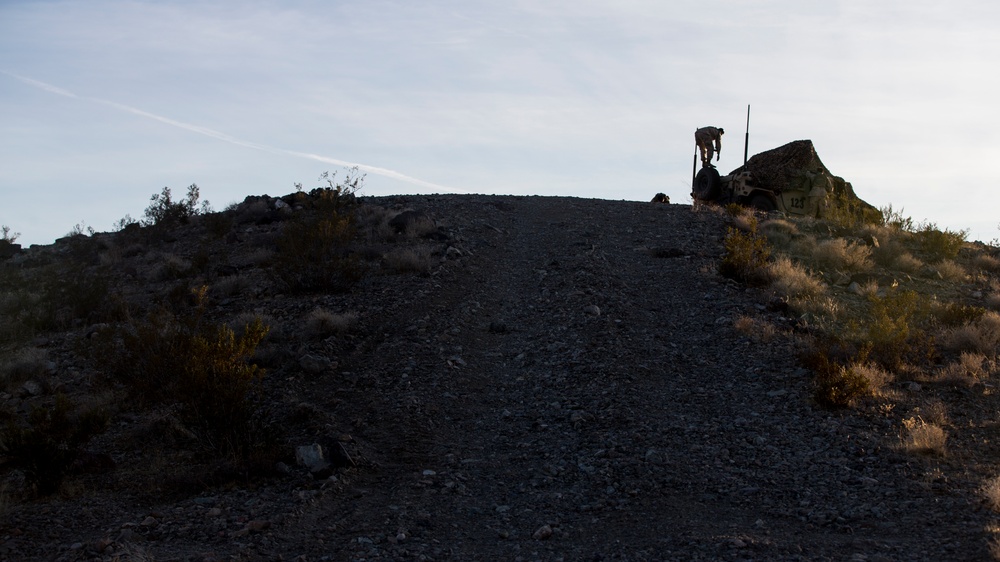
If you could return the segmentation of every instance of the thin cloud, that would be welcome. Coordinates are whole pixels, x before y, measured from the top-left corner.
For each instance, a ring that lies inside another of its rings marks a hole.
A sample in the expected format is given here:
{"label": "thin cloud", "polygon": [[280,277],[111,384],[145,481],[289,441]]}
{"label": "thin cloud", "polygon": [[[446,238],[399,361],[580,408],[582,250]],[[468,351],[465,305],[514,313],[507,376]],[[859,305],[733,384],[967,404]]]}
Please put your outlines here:
{"label": "thin cloud", "polygon": [[80,96],[72,92],[41,81],[9,72],[1,69],[0,72],[34,87],[50,93],[109,106],[118,110],[153,120],[178,128],[236,145],[270,153],[287,155],[347,167],[355,167],[363,171],[439,191],[461,193],[470,193],[408,176],[396,171],[380,167],[346,161],[314,154],[280,148],[245,140],[208,128],[164,117],[127,105],[99,98]]}

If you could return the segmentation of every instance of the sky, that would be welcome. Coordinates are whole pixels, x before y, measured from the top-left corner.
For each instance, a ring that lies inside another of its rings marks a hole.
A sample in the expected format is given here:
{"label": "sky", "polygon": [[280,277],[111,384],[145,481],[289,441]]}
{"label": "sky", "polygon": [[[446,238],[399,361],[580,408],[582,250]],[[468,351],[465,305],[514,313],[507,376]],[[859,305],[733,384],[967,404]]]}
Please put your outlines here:
{"label": "sky", "polygon": [[1000,237],[1000,195],[990,165],[1000,150],[1000,4],[992,0],[777,0],[694,2],[667,0],[364,0],[155,1],[139,0],[0,0],[0,221],[22,245],[48,244],[74,230],[110,231],[124,217],[141,219],[151,197],[167,186],[180,198],[193,183],[217,211],[252,194],[278,196],[323,185],[319,175],[357,166],[366,176],[362,195],[449,193],[543,195],[645,201],[662,191],[675,203],[689,203],[695,128],[712,124],[726,129],[719,167],[724,173],[742,164],[749,105],[749,155],[809,138],[829,170],[852,183],[858,195],[870,203],[989,243]]}

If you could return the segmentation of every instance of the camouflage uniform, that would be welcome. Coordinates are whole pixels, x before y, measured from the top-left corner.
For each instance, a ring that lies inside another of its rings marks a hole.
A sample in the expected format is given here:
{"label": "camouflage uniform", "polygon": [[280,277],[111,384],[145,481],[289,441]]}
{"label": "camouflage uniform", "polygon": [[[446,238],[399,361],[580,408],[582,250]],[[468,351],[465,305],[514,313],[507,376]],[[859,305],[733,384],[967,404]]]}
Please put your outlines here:
{"label": "camouflage uniform", "polygon": [[700,151],[702,164],[703,167],[710,166],[712,157],[716,152],[721,153],[721,137],[724,132],[722,128],[718,128],[711,126],[696,129],[695,136],[696,144]]}
{"label": "camouflage uniform", "polygon": [[828,194],[832,192],[833,188],[832,182],[829,176],[820,168],[819,170],[807,172],[803,185],[803,190],[807,192],[808,201],[807,206],[807,215],[821,218],[826,212]]}

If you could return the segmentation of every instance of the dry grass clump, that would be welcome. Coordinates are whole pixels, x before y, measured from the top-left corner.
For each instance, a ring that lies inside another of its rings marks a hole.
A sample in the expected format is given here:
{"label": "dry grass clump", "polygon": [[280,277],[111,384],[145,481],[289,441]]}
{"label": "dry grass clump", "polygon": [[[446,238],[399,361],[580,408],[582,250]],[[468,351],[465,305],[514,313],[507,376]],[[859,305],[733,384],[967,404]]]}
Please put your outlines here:
{"label": "dry grass clump", "polygon": [[800,235],[798,227],[791,221],[783,219],[773,219],[765,222],[760,225],[761,231],[771,245],[777,248],[785,249],[790,247],[791,243]]}
{"label": "dry grass clump", "polygon": [[760,342],[771,342],[778,332],[772,323],[764,321],[745,315],[741,315],[734,320],[734,329],[738,332]]}
{"label": "dry grass clump", "polygon": [[985,481],[980,489],[982,495],[990,509],[995,512],[1000,513],[1000,476],[996,476]]}
{"label": "dry grass clump", "polygon": [[1000,259],[999,259],[992,255],[984,253],[980,253],[973,258],[972,262],[972,266],[978,270],[994,273],[1000,272]]}
{"label": "dry grass clump", "polygon": [[252,286],[252,281],[247,275],[235,275],[222,278],[211,286],[213,296],[232,297],[241,294]]}
{"label": "dry grass clump", "polygon": [[362,239],[366,240],[370,242],[377,241],[385,241],[393,238],[395,233],[389,222],[393,216],[393,212],[383,207],[375,205],[364,204],[359,206],[356,212],[357,227]]}
{"label": "dry grass clump", "polygon": [[946,366],[940,371],[939,378],[944,381],[953,382],[969,386],[988,376],[989,372],[987,364],[988,358],[982,354],[976,353],[962,352],[959,357],[958,360]]}
{"label": "dry grass clump", "polygon": [[891,373],[872,363],[853,363],[846,368],[856,375],[862,378],[867,382],[868,394],[875,396],[881,396],[895,379]]}
{"label": "dry grass clump", "polygon": [[789,300],[790,308],[804,318],[807,318],[820,323],[825,320],[835,321],[843,315],[844,308],[836,298],[825,296],[811,298],[794,298]]}
{"label": "dry grass clump", "polygon": [[339,314],[320,308],[316,308],[307,316],[306,325],[308,332],[316,336],[323,337],[334,335],[341,335],[345,333],[354,325],[357,320],[357,314],[352,312]]}
{"label": "dry grass clump", "polygon": [[901,438],[901,446],[906,452],[935,456],[944,456],[946,452],[947,431],[937,425],[926,421],[918,417],[914,417],[903,420],[904,432]]}
{"label": "dry grass clump", "polygon": [[964,280],[967,278],[968,274],[964,267],[952,260],[948,259],[944,259],[934,266],[936,270],[942,279],[955,282]]}
{"label": "dry grass clump", "polygon": [[816,250],[818,243],[814,235],[804,235],[803,236],[796,238],[789,247],[789,252],[795,255],[804,256],[811,256]]}
{"label": "dry grass clump", "polygon": [[826,286],[823,282],[812,275],[802,266],[794,262],[786,256],[780,256],[766,266],[767,277],[770,281],[770,286],[778,292],[786,296],[798,298],[809,297],[816,297],[826,292]]}
{"label": "dry grass clump", "polygon": [[944,347],[953,351],[962,351],[982,354],[990,359],[997,356],[1000,343],[1000,313],[988,310],[977,319],[969,322],[962,326],[946,330],[941,339]]}
{"label": "dry grass clump", "polygon": [[823,241],[818,244],[813,255],[815,259],[821,266],[838,270],[854,272],[870,271],[874,266],[871,257],[871,248],[863,243],[849,242],[841,237]]}
{"label": "dry grass clump", "polygon": [[413,272],[425,275],[430,273],[434,262],[429,248],[423,247],[418,248],[402,248],[394,250],[385,256],[385,264],[390,271],[398,273],[402,273]]}
{"label": "dry grass clump", "polygon": [[28,380],[45,374],[47,370],[47,353],[41,349],[32,347],[21,349],[0,361],[0,386],[12,387],[21,384]]}
{"label": "dry grass clump", "polygon": [[861,283],[857,284],[855,288],[855,293],[863,297],[870,298],[878,296],[879,292],[878,280],[872,279]]}
{"label": "dry grass clump", "polygon": [[192,266],[191,262],[183,258],[173,254],[166,254],[161,257],[161,261],[150,271],[150,279],[153,281],[166,281],[180,279],[185,277],[191,272]]}
{"label": "dry grass clump", "polygon": [[915,257],[910,253],[905,251],[895,256],[890,263],[891,267],[900,271],[911,274],[916,273],[922,269],[925,265],[923,261]]}
{"label": "dry grass clump", "polygon": [[762,285],[768,282],[767,266],[771,253],[771,249],[766,240],[758,231],[756,218],[750,213],[741,216],[747,217],[749,231],[729,226],[724,241],[725,252],[718,266],[719,273],[724,276],[751,285]]}

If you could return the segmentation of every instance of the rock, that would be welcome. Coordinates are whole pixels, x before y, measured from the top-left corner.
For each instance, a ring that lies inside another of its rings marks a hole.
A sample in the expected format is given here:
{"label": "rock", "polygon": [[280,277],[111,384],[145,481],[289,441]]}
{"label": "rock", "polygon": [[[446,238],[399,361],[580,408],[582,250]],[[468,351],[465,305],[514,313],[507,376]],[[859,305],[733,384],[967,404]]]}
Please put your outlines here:
{"label": "rock", "polygon": [[24,383],[21,388],[21,395],[26,397],[29,396],[40,396],[43,392],[43,388],[38,382],[33,380],[29,380]]}
{"label": "rock", "polygon": [[[325,457],[323,449],[321,445],[315,443],[307,446],[300,446],[296,448],[296,463],[300,466],[304,467],[310,471],[315,477],[320,478],[318,475],[329,471],[330,463]],[[324,478],[330,474],[326,474],[321,477]]]}
{"label": "rock", "polygon": [[332,361],[324,357],[308,354],[306,354],[299,359],[299,366],[305,371],[310,374],[321,374],[333,370],[335,365]]}
{"label": "rock", "polygon": [[553,529],[548,525],[543,525],[533,533],[532,538],[535,540],[546,540],[550,538],[553,533]]}
{"label": "rock", "polygon": [[594,316],[601,316],[601,309],[596,305],[591,304],[583,308],[583,310],[586,314]]}

